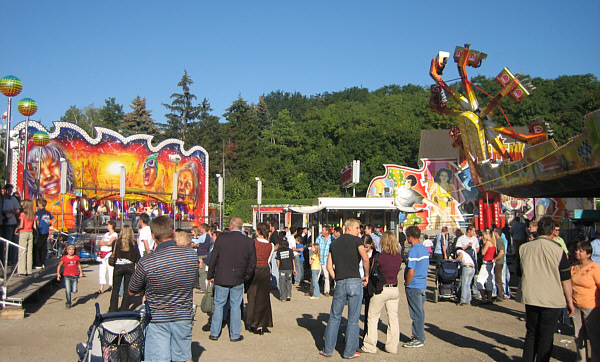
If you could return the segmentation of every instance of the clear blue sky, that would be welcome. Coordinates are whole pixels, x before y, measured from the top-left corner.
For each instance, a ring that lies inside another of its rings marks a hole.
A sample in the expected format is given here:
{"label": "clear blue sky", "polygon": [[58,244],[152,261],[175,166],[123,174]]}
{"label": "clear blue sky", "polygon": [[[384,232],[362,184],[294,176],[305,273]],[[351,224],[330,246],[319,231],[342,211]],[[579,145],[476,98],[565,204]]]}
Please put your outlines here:
{"label": "clear blue sky", "polygon": [[[23,81],[23,91],[13,102],[13,124],[24,119],[15,108],[21,98],[29,97],[38,101],[38,113],[32,117],[47,126],[59,119],[71,105],[103,107],[105,98],[114,97],[129,113],[131,101],[138,95],[147,99],[147,107],[156,121],[165,122],[166,109],[161,103],[170,103],[170,94],[181,91],[176,85],[186,69],[195,83],[190,90],[200,99],[207,97],[217,117],[240,95],[250,103],[256,103],[260,95],[279,90],[311,95],[359,86],[374,90],[388,84],[432,84],[428,74],[430,60],[441,50],[452,52],[455,46],[469,41],[471,48],[489,54],[480,69],[469,68],[469,75],[496,76],[505,65],[513,71],[544,78],[587,73],[600,74],[599,1],[506,1],[498,2],[476,1],[160,1],[20,1],[2,1],[0,76],[15,75]],[[446,68],[444,79],[457,78],[455,63]],[[1,95],[0,110],[6,109],[6,97]]]}

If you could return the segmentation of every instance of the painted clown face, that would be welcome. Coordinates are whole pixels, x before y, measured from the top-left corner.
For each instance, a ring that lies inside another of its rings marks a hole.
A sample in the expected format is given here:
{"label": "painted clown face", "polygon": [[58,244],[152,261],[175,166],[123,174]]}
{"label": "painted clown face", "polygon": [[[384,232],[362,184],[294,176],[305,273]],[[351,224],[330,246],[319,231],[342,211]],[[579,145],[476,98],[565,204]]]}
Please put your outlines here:
{"label": "painted clown face", "polygon": [[189,170],[184,170],[179,174],[178,181],[178,197],[177,202],[192,201],[194,200],[195,188],[192,172]]}
{"label": "painted clown face", "polygon": [[143,173],[143,182],[144,186],[152,186],[154,183],[157,177],[157,160],[153,159],[147,159],[145,163],[144,162]]}

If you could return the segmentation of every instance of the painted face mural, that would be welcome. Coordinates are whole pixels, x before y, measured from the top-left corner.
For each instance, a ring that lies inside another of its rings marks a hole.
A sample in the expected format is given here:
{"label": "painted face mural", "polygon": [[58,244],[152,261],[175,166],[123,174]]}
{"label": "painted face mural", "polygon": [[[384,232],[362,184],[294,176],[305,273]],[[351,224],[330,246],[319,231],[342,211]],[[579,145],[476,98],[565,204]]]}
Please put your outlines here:
{"label": "painted face mural", "polygon": [[[120,203],[121,168],[125,167],[125,203],[157,203],[171,205],[175,201],[181,209],[191,216],[202,217],[208,214],[208,195],[207,182],[208,154],[201,146],[194,146],[185,151],[183,141],[172,139],[163,141],[157,146],[153,146],[151,135],[134,135],[127,138],[113,131],[99,127],[95,129],[96,136],[93,138],[75,124],[64,122],[54,122],[55,130],[49,133],[40,123],[30,121],[28,131],[31,136],[28,144],[27,167],[23,169],[21,153],[14,157],[10,179],[20,193],[24,184],[25,197],[31,199],[43,198],[48,200],[48,210],[54,214],[62,212],[61,177],[65,178],[66,189],[64,205],[65,214],[69,213],[74,197],[80,196],[84,199],[110,203]],[[25,122],[15,126],[15,130],[24,134]],[[172,200],[174,186],[178,199]],[[179,178],[173,181],[173,176],[179,170]],[[61,176],[61,160],[65,167]],[[114,210],[120,210],[116,204]]]}

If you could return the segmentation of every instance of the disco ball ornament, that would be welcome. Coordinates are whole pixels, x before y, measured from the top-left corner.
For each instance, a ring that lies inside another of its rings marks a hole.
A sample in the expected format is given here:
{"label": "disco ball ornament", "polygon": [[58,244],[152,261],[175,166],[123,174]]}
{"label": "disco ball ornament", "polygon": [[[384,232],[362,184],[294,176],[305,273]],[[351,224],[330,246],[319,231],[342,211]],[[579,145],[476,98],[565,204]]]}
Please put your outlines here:
{"label": "disco ball ornament", "polygon": [[8,97],[13,97],[17,95],[21,92],[22,88],[22,83],[20,79],[14,76],[9,75],[4,77],[0,79],[0,92]]}
{"label": "disco ball ornament", "polygon": [[33,141],[34,144],[38,146],[46,146],[50,140],[49,135],[47,132],[39,131],[35,133],[34,133],[32,137]]}
{"label": "disco ball ornament", "polygon": [[25,98],[18,102],[18,109],[20,113],[24,116],[31,116],[36,113],[37,109],[37,104],[33,99],[29,98]]}

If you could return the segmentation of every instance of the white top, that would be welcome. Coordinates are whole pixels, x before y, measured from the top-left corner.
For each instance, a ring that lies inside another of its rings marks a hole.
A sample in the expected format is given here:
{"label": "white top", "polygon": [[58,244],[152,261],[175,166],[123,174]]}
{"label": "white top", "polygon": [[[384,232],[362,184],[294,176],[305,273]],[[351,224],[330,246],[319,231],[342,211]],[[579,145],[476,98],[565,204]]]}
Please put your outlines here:
{"label": "white top", "polygon": [[434,245],[432,240],[428,238],[427,238],[422,242],[423,246],[428,247],[433,247],[433,245]]}
{"label": "white top", "polygon": [[457,250],[457,256],[462,254],[462,257],[460,261],[461,265],[464,266],[465,264],[469,264],[474,265],[474,261],[473,260],[469,254],[462,250]]}
{"label": "white top", "polygon": [[139,233],[138,242],[138,248],[141,256],[145,256],[145,247],[143,241],[147,239],[149,249],[152,251],[154,249],[155,243],[155,242],[152,237],[151,232],[150,226],[144,226],[144,227],[140,229]]}
{"label": "white top", "polygon": [[[110,241],[111,238],[118,238],[118,234],[115,232],[106,232],[102,239],[103,242],[107,242]],[[100,251],[108,252],[112,251],[112,246],[108,245],[104,245],[100,247]]]}
{"label": "white top", "polygon": [[459,238],[456,243],[456,247],[460,247],[464,249],[465,249],[470,245],[476,251],[479,247],[480,249],[479,241],[476,235],[470,238],[465,235],[464,235],[460,237]]}

